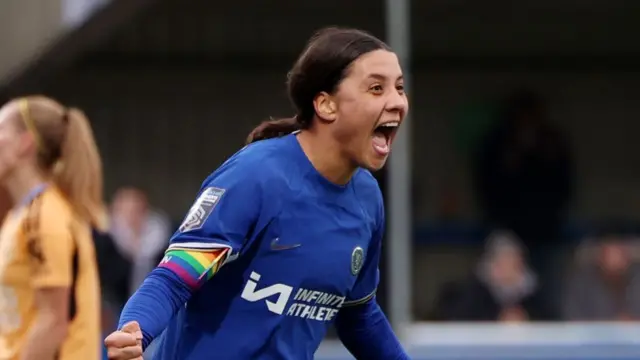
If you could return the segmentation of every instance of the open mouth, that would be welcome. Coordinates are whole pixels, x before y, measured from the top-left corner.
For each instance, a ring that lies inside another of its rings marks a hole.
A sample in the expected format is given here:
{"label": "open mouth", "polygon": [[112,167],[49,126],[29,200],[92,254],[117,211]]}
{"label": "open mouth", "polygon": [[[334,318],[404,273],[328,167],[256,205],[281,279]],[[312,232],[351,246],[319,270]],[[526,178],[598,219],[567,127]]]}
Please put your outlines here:
{"label": "open mouth", "polygon": [[389,121],[380,124],[375,128],[373,134],[372,138],[374,150],[381,155],[385,156],[389,154],[393,140],[397,131],[399,127],[400,123],[399,121]]}

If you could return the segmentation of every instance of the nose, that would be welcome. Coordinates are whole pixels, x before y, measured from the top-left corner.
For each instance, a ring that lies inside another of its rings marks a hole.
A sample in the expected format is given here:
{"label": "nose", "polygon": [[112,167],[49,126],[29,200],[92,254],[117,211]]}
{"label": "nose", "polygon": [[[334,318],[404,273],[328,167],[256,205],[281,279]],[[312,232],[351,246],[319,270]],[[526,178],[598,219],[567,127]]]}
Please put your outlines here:
{"label": "nose", "polygon": [[402,118],[408,110],[408,100],[406,95],[404,92],[392,91],[388,97],[385,110],[389,112],[395,112],[400,113]]}

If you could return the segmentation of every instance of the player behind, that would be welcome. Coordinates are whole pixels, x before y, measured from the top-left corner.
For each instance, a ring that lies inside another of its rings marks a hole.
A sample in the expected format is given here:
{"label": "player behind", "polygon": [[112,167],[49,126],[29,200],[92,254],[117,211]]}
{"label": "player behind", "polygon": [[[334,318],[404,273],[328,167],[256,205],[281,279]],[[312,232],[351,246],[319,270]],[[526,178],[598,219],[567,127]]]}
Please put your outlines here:
{"label": "player behind", "polygon": [[106,214],[102,201],[102,178],[101,161],[89,123],[82,112],[74,108],[68,109],[51,99],[38,96],[11,101],[0,109],[0,181],[12,198],[14,205],[4,221],[0,235],[0,359],[13,360],[96,360],[100,358],[100,294],[91,228],[106,229]]}
{"label": "player behind", "polygon": [[183,223],[172,239],[164,259],[127,303],[120,319],[120,328],[105,340],[111,360],[141,359],[142,349],[166,328],[154,358],[160,360],[253,359],[312,359],[329,326],[335,323],[340,338],[357,359],[408,359],[374,297],[379,278],[378,265],[385,222],[381,191],[369,171],[383,168],[395,134],[408,109],[401,70],[397,57],[386,44],[371,35],[357,30],[331,28],[320,31],[312,38],[288,76],[288,93],[298,113],[292,118],[264,122],[250,134],[247,146],[234,155],[204,181],[197,199]]}

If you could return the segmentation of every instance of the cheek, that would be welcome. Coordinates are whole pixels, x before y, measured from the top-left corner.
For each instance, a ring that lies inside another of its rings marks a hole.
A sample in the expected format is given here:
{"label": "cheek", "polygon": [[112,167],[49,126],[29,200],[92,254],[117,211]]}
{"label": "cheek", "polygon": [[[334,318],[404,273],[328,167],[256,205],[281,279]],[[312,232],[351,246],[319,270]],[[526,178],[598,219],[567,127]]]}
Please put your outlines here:
{"label": "cheek", "polygon": [[341,108],[340,114],[341,124],[340,128],[348,129],[349,132],[363,136],[365,133],[368,137],[371,134],[380,114],[381,108],[374,105],[376,104],[366,103],[353,103]]}
{"label": "cheek", "polygon": [[341,106],[338,115],[338,120],[334,127],[334,135],[337,140],[342,143],[345,144],[352,142],[356,138],[360,128],[358,121],[359,116],[357,116],[358,112],[357,108],[353,106],[349,105],[350,106]]}
{"label": "cheek", "polygon": [[16,141],[8,138],[6,136],[0,135],[0,171],[4,173],[7,169],[7,168],[12,166],[16,163],[18,151]]}

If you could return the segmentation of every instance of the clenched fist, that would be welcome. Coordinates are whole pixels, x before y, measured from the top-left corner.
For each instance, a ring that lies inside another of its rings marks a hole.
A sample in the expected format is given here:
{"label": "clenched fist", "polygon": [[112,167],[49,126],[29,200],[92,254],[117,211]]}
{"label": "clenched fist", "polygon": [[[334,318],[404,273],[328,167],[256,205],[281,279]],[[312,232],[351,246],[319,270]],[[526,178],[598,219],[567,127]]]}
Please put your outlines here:
{"label": "clenched fist", "polygon": [[141,329],[139,325],[135,320],[124,325],[121,330],[116,331],[110,334],[105,340],[105,344],[107,348],[108,356],[108,360],[143,360],[142,338],[143,338]]}

